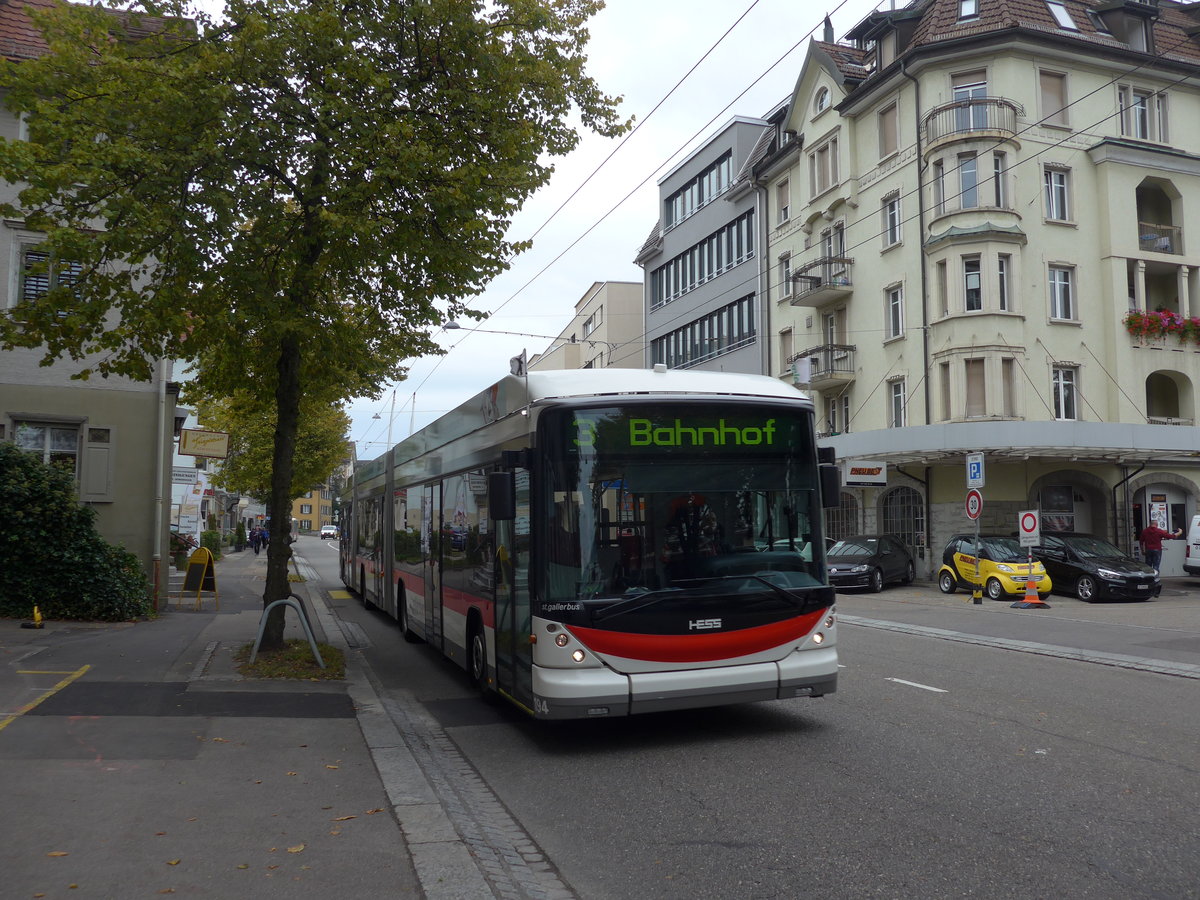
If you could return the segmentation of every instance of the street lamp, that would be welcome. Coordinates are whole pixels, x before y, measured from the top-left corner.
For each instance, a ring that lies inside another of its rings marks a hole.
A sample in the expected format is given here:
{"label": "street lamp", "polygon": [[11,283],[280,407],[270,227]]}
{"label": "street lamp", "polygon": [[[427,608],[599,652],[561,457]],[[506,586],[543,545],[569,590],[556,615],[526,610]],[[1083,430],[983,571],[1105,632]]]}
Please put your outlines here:
{"label": "street lamp", "polygon": [[[386,446],[390,451],[392,440],[392,423],[394,419],[396,390],[393,389],[391,401],[391,406],[388,421],[387,439]],[[376,412],[372,417],[373,421],[381,419],[380,413]]]}

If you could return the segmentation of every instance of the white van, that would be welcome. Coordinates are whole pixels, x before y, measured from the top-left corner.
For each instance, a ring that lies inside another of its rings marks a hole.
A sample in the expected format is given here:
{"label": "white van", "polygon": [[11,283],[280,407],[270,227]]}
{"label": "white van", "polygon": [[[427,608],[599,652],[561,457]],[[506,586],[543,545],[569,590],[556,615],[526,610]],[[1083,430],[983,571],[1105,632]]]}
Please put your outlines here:
{"label": "white van", "polygon": [[1184,569],[1189,576],[1200,576],[1200,515],[1194,515],[1191,519],[1187,532],[1184,565]]}

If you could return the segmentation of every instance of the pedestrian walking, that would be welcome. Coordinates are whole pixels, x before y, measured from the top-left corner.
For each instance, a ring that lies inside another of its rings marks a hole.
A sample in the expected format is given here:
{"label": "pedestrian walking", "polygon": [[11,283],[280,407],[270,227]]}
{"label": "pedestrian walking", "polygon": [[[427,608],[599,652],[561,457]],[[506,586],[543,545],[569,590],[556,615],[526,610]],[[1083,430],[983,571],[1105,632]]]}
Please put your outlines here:
{"label": "pedestrian walking", "polygon": [[1152,524],[1142,530],[1139,536],[1139,541],[1141,542],[1146,563],[1152,567],[1157,573],[1160,567],[1162,552],[1162,540],[1169,538],[1177,538],[1182,536],[1182,529],[1176,529],[1173,533]]}
{"label": "pedestrian walking", "polygon": [[255,555],[258,555],[261,547],[262,539],[261,531],[257,526],[251,530],[250,539],[250,543]]}

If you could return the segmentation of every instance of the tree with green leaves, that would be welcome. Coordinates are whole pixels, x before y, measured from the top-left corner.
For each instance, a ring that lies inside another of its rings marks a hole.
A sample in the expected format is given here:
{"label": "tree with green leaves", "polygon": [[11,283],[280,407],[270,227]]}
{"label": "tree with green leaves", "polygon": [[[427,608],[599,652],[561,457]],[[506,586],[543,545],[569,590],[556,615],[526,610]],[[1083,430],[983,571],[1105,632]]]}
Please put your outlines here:
{"label": "tree with green leaves", "polygon": [[[276,411],[273,396],[259,392],[253,384],[235,390],[231,397],[199,403],[196,412],[203,427],[229,434],[229,453],[211,477],[214,485],[231,492],[245,494],[267,503],[271,496],[271,480]],[[348,434],[350,419],[340,405],[327,401],[321,391],[304,391],[301,397],[289,503],[317,485],[326,483],[337,465],[349,457]]]}
{"label": "tree with green leaves", "polygon": [[[403,360],[438,351],[428,332],[451,317],[471,314],[466,305],[526,244],[506,238],[514,213],[553,172],[549,161],[576,146],[579,126],[614,136],[623,130],[615,104],[585,72],[586,20],[602,5],[596,0],[414,0],[376,3],[353,0],[228,0],[221,22],[188,8],[185,0],[146,0],[125,11],[30,0],[29,14],[45,35],[45,53],[4,67],[0,82],[7,108],[24,119],[28,139],[0,141],[0,178],[25,186],[4,213],[44,236],[49,258],[77,262],[78,275],[30,301],[18,320],[0,320],[0,347],[42,346],[50,360],[65,355],[89,360],[84,373],[148,376],[153,358],[189,359],[199,372],[191,396],[229,398],[252,371],[276,404],[270,508],[286,509],[291,490],[303,385],[335,387],[342,398],[373,395],[404,374]],[[287,596],[287,527],[274,527],[263,603]],[[282,611],[269,622],[264,647],[282,645]]]}

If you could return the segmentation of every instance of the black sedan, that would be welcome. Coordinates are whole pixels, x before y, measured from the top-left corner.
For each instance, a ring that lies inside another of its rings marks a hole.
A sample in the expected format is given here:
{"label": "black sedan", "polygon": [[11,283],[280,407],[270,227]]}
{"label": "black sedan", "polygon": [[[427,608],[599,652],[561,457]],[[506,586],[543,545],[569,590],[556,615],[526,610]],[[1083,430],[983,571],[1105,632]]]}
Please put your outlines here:
{"label": "black sedan", "polygon": [[1137,560],[1102,538],[1087,534],[1068,532],[1050,532],[1041,534],[1042,544],[1033,548],[1033,554],[1042,561],[1053,582],[1054,589],[1088,602],[1105,599],[1128,600],[1142,600],[1158,596],[1161,590],[1160,578],[1153,568]]}
{"label": "black sedan", "polygon": [[885,584],[896,582],[904,584],[910,584],[915,579],[915,569],[912,556],[904,542],[898,537],[891,535],[855,535],[839,541],[827,550],[826,556],[830,583],[836,588],[866,587],[875,592],[881,591]]}

